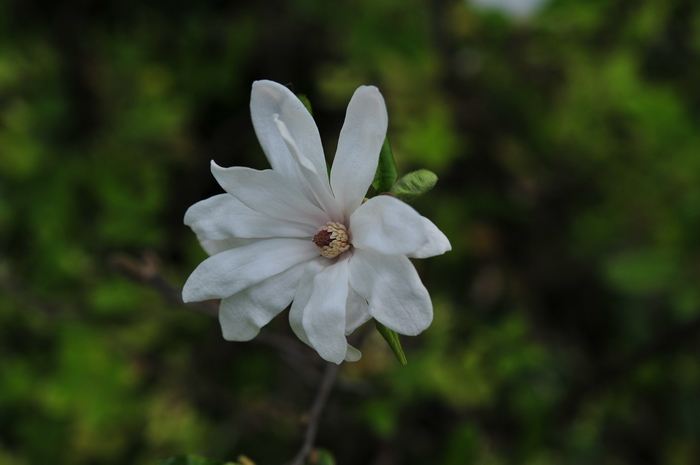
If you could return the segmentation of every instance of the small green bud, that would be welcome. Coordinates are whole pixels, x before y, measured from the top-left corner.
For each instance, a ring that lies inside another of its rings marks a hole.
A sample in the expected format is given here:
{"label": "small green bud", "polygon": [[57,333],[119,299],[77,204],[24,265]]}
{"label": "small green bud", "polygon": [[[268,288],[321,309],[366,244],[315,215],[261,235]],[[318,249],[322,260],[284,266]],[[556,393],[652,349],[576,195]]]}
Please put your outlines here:
{"label": "small green bud", "polygon": [[390,192],[400,199],[406,202],[410,202],[416,199],[434,187],[438,178],[434,173],[426,169],[421,169],[407,174],[400,178],[391,188]]}

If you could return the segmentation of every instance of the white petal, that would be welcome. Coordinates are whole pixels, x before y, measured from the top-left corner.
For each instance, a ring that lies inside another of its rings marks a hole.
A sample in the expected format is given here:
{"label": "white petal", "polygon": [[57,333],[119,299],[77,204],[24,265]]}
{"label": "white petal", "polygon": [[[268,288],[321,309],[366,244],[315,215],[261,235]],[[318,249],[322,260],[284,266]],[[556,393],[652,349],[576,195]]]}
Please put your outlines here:
{"label": "white petal", "polygon": [[251,244],[259,241],[261,239],[235,238],[231,238],[219,240],[214,240],[198,237],[201,246],[209,255],[213,255],[235,248]]}
{"label": "white petal", "polygon": [[309,260],[318,256],[318,250],[312,242],[307,240],[285,238],[261,240],[244,246],[224,251],[210,257],[200,264],[192,273],[185,284],[183,290],[183,301],[188,302],[229,297],[250,286],[254,285],[299,263]]}
{"label": "white petal", "polygon": [[212,161],[211,166],[213,174],[223,189],[235,197],[248,207],[256,211],[272,217],[319,227],[331,220],[327,213],[317,206],[310,202],[303,192],[298,181],[287,178],[273,170],[266,170],[260,171],[243,167],[222,168]]}
{"label": "white petal", "polygon": [[424,226],[424,230],[428,238],[428,242],[422,247],[416,251],[408,254],[409,257],[416,258],[426,258],[443,254],[452,249],[448,239],[437,227],[437,226],[425,217],[421,217]]}
{"label": "white petal", "polygon": [[259,333],[260,329],[268,323],[291,303],[300,279],[306,264],[302,263],[292,267],[281,273],[266,279],[227,298],[222,299],[219,310],[219,318],[224,338],[228,340],[239,341],[244,341],[252,339]]}
{"label": "white petal", "polygon": [[331,193],[327,172],[325,166],[320,172],[315,165],[307,158],[299,147],[283,121],[275,114],[274,119],[283,138],[288,147],[289,151],[299,164],[300,170],[305,182],[310,190],[311,200],[325,211],[329,213],[333,221],[343,222],[344,220],[340,206]]}
{"label": "white petal", "polygon": [[398,333],[408,335],[415,335],[423,331],[430,325],[433,315],[432,305],[430,298],[415,269],[407,257],[400,255],[388,256],[365,250],[356,250],[350,261],[349,269],[350,285],[369,302],[369,313],[379,322]]}
{"label": "white petal", "polygon": [[[337,331],[332,341],[335,352],[330,356],[325,343],[320,349],[312,343],[305,327],[308,323],[309,307],[313,303],[312,298],[317,302],[324,292],[325,286],[322,282],[319,288],[318,283],[327,279],[322,276],[333,264],[325,258],[309,261],[299,283],[289,315],[290,325],[299,339],[306,344],[317,350],[324,359],[337,363],[343,360],[350,361],[358,361],[361,357],[360,351],[346,343],[344,335],[337,329],[341,324],[345,325],[344,317],[332,319]],[[316,326],[320,325],[323,332],[329,329],[322,324],[322,320],[328,316],[322,315],[320,320],[315,326],[312,322],[310,331],[317,331]],[[313,315],[314,310],[323,312],[324,303],[311,310]],[[341,313],[340,304],[336,306],[337,313]],[[344,342],[345,347],[343,350],[340,340]],[[345,287],[349,289],[346,278]],[[335,283],[341,287],[342,284]]]}
{"label": "white petal", "polygon": [[336,262],[315,275],[313,282],[313,290],[303,311],[302,324],[311,346],[326,360],[339,364],[344,360],[347,353],[348,347],[345,335],[346,313],[346,304],[348,292],[348,260],[341,258]]}
{"label": "white petal", "polygon": [[313,165],[319,173],[326,171],[326,165],[321,142],[317,127],[311,115],[296,95],[283,85],[270,81],[257,81],[253,83],[250,106],[252,119],[257,137],[273,169],[283,175],[291,179],[297,179],[299,172],[297,162],[291,155],[273,118],[276,114],[284,122],[300,150]]}
{"label": "white petal", "polygon": [[249,238],[295,237],[304,238],[312,236],[318,230],[314,226],[271,217],[255,211],[246,206],[230,194],[220,194],[192,205],[187,211],[184,218],[184,223],[192,228],[199,238],[217,240],[227,239],[232,237]]}
{"label": "white petal", "polygon": [[349,289],[346,306],[346,321],[345,334],[349,335],[353,332],[360,326],[368,321],[371,317],[367,300],[350,287]]}
{"label": "white petal", "polygon": [[422,218],[414,209],[398,199],[384,195],[379,195],[367,201],[353,213],[350,219],[351,242],[356,249],[369,249],[386,255],[411,254],[421,250],[430,240]]}
{"label": "white petal", "polygon": [[379,154],[386,135],[388,120],[384,99],[376,87],[370,86],[362,86],[356,90],[348,106],[345,121],[340,134],[337,150],[331,172],[331,185],[335,197],[340,203],[344,211],[349,215],[360,205],[374,177],[378,162]]}
{"label": "white petal", "polygon": [[324,258],[319,258],[308,262],[297,287],[296,293],[290,310],[289,317],[290,325],[293,331],[301,341],[310,346],[311,345],[303,325],[303,317],[304,311],[314,290],[314,279],[316,275],[324,270],[329,261]]}

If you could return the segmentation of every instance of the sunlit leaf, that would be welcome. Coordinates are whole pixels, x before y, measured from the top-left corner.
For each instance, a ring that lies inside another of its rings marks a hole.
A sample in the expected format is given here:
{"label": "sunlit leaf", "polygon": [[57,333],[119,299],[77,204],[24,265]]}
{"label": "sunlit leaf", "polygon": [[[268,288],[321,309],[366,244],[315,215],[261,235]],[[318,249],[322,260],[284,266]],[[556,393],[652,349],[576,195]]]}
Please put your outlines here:
{"label": "sunlit leaf", "polygon": [[400,199],[406,202],[411,202],[434,187],[437,181],[437,175],[430,171],[425,169],[421,169],[407,174],[398,180],[389,191]]}

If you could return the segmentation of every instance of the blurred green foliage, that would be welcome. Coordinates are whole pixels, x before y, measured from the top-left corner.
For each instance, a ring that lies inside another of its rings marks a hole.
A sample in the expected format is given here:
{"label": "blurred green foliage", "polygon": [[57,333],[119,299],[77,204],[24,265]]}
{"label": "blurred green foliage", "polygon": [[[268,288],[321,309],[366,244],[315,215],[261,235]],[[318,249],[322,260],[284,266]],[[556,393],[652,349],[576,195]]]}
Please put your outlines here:
{"label": "blurred green foliage", "polygon": [[224,462],[211,460],[195,455],[187,454],[189,455],[181,455],[158,460],[158,465],[238,465],[233,462]]}
{"label": "blurred green foliage", "polygon": [[155,464],[158,458],[190,453],[226,461],[245,453],[259,465],[281,463],[293,456],[300,441],[301,423],[319,376],[316,360],[273,343],[290,332],[284,317],[277,318],[258,342],[236,344],[223,341],[216,321],[172,304],[152,288],[132,281],[109,265],[149,249],[160,257],[162,273],[177,287],[205,255],[181,220],[187,206],[220,191],[207,170],[210,158],[223,166],[267,167],[247,114],[250,85],[254,79],[273,79],[309,96],[328,152],[333,153],[345,106],[357,85],[377,84],[388,101],[392,147],[402,174],[422,167],[436,172],[440,180],[434,190],[412,204],[447,232],[455,249],[447,255],[416,263],[435,303],[435,323],[424,335],[402,339],[410,364],[401,367],[376,333],[362,342],[363,360],[342,366],[341,380],[322,421],[319,442],[340,464],[588,464],[695,464],[700,453],[700,234],[700,5],[690,0],[551,0],[532,18],[515,18],[455,0],[164,2],[10,0],[0,3],[0,464]]}

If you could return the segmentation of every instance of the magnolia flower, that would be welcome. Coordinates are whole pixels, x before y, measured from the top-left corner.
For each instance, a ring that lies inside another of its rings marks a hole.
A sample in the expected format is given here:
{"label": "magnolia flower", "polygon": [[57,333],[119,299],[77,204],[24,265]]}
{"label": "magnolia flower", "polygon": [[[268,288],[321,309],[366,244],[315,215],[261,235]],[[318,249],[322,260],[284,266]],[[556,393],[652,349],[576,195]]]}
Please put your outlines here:
{"label": "magnolia flower", "polygon": [[368,85],[358,88],[350,101],[329,177],[318,130],[312,117],[299,99],[284,86],[270,81],[257,81],[253,85],[250,105],[254,129],[272,169],[260,171],[244,167],[223,168],[211,162],[213,176],[226,192],[197,203],[186,212],[185,224],[191,227],[210,256],[195,269],[184,286],[183,299],[187,302],[221,298],[219,316],[224,339],[242,341],[253,339],[262,327],[291,304],[289,316],[291,326],[298,338],[316,350],[322,358],[335,363],[359,360],[361,353],[348,344],[346,336],[372,318],[400,334],[416,335],[428,327],[434,315],[430,298],[409,258],[424,258],[444,253],[451,248],[447,238],[434,224],[399,199],[382,195],[363,201],[377,169],[379,155],[387,130],[387,114],[384,100],[377,88]]}

